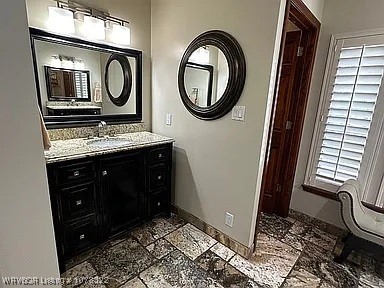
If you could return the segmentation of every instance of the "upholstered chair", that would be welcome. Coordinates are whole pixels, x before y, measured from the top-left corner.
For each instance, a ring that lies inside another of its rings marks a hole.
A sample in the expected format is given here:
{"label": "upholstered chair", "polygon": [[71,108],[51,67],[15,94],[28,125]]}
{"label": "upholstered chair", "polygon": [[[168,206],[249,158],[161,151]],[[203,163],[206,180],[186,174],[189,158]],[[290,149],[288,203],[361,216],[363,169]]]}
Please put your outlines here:
{"label": "upholstered chair", "polygon": [[346,181],[339,189],[337,195],[341,203],[341,212],[343,221],[351,233],[343,239],[345,243],[342,253],[334,259],[336,262],[340,263],[344,261],[354,249],[358,249],[371,250],[376,255],[382,257],[384,254],[384,214],[376,212],[364,206],[361,201],[362,199],[362,192],[358,181],[350,179]]}

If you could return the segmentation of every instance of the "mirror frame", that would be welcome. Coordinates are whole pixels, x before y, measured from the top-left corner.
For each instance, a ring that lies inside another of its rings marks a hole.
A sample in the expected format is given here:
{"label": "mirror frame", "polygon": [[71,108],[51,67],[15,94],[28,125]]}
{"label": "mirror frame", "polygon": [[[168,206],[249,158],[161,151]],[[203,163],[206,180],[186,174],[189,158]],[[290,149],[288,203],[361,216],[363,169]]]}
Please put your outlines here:
{"label": "mirror frame", "polygon": [[134,79],[136,86],[136,94],[130,96],[135,96],[136,104],[136,113],[132,114],[119,114],[97,115],[67,116],[44,116],[44,121],[48,129],[76,127],[91,126],[97,125],[101,120],[111,124],[141,123],[142,119],[142,51],[110,45],[111,44],[96,42],[92,42],[81,38],[59,35],[40,29],[29,27],[32,52],[33,63],[35,75],[35,81],[37,92],[37,100],[41,111],[42,109],[42,103],[41,103],[39,79],[35,45],[36,40],[78,48],[121,55],[122,56],[135,58],[136,79]]}
{"label": "mirror frame", "polygon": [[[199,35],[191,42],[184,53],[179,66],[178,77],[178,86],[181,99],[188,111],[196,117],[205,120],[212,120],[220,118],[227,114],[235,105],[241,96],[245,84],[246,74],[246,64],[244,54],[240,45],[234,37],[225,31],[217,30],[210,30]],[[228,63],[229,71],[228,83],[222,97],[212,105],[208,107],[201,107],[194,104],[190,99],[185,88],[184,78],[186,66],[190,57],[195,50],[203,46],[206,46],[211,45],[220,49],[223,53]]]}
{"label": "mirror frame", "polygon": [[[47,97],[49,101],[69,101],[73,100],[77,102],[91,102],[91,98],[90,79],[90,72],[89,70],[61,68],[44,65],[45,80],[46,80]],[[85,73],[87,74],[88,96],[87,98],[65,97],[60,97],[52,96],[52,89],[51,85],[52,83],[50,75],[50,69],[56,69],[62,71],[80,72]]]}
{"label": "mirror frame", "polygon": [[[130,64],[126,56],[114,53],[109,58],[106,64],[105,73],[105,85],[106,91],[110,100],[117,106],[121,107],[125,105],[128,101],[131,95],[132,87],[132,73]],[[122,91],[119,96],[116,97],[111,94],[109,87],[109,78],[108,74],[110,65],[113,60],[118,62],[121,66],[123,73],[124,85]]]}

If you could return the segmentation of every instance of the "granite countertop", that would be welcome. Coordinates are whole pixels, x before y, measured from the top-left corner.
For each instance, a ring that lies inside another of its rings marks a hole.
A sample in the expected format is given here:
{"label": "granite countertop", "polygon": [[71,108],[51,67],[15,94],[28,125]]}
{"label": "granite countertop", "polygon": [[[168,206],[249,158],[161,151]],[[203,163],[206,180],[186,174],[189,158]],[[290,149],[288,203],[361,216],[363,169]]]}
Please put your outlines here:
{"label": "granite countertop", "polygon": [[97,147],[88,145],[88,141],[93,141],[102,138],[95,138],[91,139],[81,138],[66,140],[62,140],[52,141],[52,146],[49,151],[45,151],[46,164],[52,163],[76,159],[100,155],[117,152],[126,151],[134,149],[152,146],[160,144],[170,143],[174,142],[174,139],[149,132],[136,132],[134,133],[119,134],[115,137],[110,137],[108,138],[126,140],[133,143],[115,147]]}
{"label": "granite countertop", "polygon": [[64,109],[101,109],[101,107],[99,106],[84,106],[86,105],[78,106],[63,105],[61,106],[46,106],[46,108],[51,109],[63,110]]}

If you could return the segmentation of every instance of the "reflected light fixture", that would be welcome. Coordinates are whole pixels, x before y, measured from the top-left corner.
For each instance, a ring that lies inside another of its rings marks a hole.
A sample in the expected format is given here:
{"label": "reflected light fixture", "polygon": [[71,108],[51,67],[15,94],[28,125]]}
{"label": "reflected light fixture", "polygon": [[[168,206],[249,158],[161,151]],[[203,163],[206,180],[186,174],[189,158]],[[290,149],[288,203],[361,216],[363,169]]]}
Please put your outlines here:
{"label": "reflected light fixture", "polygon": [[105,38],[105,22],[102,20],[95,17],[89,16],[84,16],[84,22],[82,28],[83,35],[86,37],[97,40],[104,40]]}
{"label": "reflected light fixture", "polygon": [[53,7],[51,6],[47,8],[49,12],[48,27],[49,29],[58,33],[65,34],[74,34],[75,32],[75,27],[73,15],[73,12],[59,7]]}
{"label": "reflected light fixture", "polygon": [[126,45],[130,45],[131,43],[131,32],[130,28],[122,25],[117,24],[113,24],[112,27],[112,41],[119,44]]}
{"label": "reflected light fixture", "polygon": [[204,64],[208,64],[210,61],[210,54],[209,49],[205,46],[203,47],[201,47],[194,51],[190,57],[190,60],[188,60],[195,63]]}
{"label": "reflected light fixture", "polygon": [[58,55],[52,55],[51,58],[51,65],[52,67],[61,68],[61,63],[60,56]]}

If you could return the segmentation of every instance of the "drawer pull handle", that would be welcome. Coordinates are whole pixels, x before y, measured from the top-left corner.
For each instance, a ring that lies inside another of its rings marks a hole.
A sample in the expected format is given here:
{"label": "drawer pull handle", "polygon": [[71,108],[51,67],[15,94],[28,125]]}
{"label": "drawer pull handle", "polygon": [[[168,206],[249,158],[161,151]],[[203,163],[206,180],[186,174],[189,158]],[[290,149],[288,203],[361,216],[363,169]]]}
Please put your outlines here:
{"label": "drawer pull handle", "polygon": [[76,171],[73,173],[74,177],[78,177],[80,174],[80,172],[78,171]]}
{"label": "drawer pull handle", "polygon": [[77,200],[76,203],[77,207],[78,206],[82,204],[82,200]]}
{"label": "drawer pull handle", "polygon": [[161,154],[160,152],[158,156],[160,157],[158,158],[160,158],[164,157],[163,156],[162,152]]}
{"label": "drawer pull handle", "polygon": [[108,174],[106,170],[102,171],[102,176],[106,176]]}
{"label": "drawer pull handle", "polygon": [[83,235],[82,233],[79,238],[81,239],[79,240],[83,240],[85,237],[84,233]]}
{"label": "drawer pull handle", "polygon": [[156,178],[159,180],[163,179],[162,178],[162,176],[160,175]]}
{"label": "drawer pull handle", "polygon": [[157,206],[161,206],[161,202],[159,202],[158,201]]}

